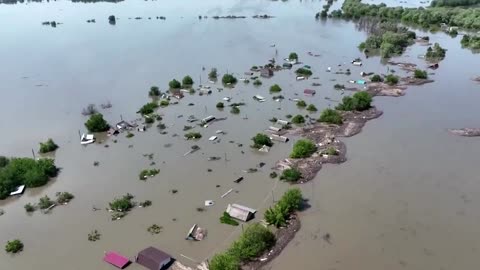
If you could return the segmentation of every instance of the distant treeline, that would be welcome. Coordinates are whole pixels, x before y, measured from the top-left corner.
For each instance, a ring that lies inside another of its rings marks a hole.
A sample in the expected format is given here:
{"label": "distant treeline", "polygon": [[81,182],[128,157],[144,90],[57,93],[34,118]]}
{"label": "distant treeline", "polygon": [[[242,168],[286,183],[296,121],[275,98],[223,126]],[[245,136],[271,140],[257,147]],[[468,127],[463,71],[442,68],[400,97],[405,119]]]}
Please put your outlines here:
{"label": "distant treeline", "polygon": [[[480,30],[480,8],[446,8],[440,7],[418,8],[388,7],[384,4],[372,5],[363,3],[359,0],[345,0],[341,10],[332,12],[332,17],[339,17],[349,19],[358,19],[364,17],[373,17],[388,20],[392,20],[401,21],[405,23],[417,25],[427,29],[438,29],[443,24],[450,26],[456,26],[467,29],[474,30]],[[446,2],[451,0],[442,0]],[[469,0],[472,1],[479,1],[477,0]]]}
{"label": "distant treeline", "polygon": [[[57,1],[55,0],[0,0],[0,4],[15,4],[22,3],[37,2],[39,3],[44,2]],[[71,2],[76,3],[88,3],[105,2],[116,3],[124,1],[125,0],[70,0]]]}
{"label": "distant treeline", "polygon": [[452,7],[467,6],[478,5],[480,4],[480,0],[434,0],[431,2],[431,6],[434,7]]}

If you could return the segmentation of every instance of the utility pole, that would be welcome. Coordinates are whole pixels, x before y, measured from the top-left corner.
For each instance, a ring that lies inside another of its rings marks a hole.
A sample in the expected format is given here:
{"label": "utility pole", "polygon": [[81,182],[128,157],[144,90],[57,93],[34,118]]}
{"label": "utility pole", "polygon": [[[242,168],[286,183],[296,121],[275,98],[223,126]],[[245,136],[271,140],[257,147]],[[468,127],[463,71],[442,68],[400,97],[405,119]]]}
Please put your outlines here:
{"label": "utility pole", "polygon": [[35,153],[32,147],[32,151],[33,159],[36,160],[36,159]]}

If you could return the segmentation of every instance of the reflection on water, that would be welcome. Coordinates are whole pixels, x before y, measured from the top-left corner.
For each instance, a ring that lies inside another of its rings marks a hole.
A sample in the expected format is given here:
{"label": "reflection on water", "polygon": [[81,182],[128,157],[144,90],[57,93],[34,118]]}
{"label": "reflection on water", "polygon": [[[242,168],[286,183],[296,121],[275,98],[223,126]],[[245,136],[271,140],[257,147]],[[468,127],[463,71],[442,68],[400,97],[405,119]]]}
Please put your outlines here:
{"label": "reflection on water", "polygon": [[[6,213],[0,219],[0,244],[18,236],[26,244],[23,254],[12,257],[0,252],[0,269],[111,269],[101,260],[104,250],[114,250],[130,256],[149,245],[158,246],[186,264],[192,263],[179,254],[201,260],[228,246],[241,229],[219,224],[218,218],[228,203],[240,203],[260,210],[257,221],[272,201],[271,194],[277,199],[289,186],[269,178],[270,168],[276,160],[288,154],[293,142],[275,145],[268,154],[257,154],[249,148],[251,137],[268,127],[270,117],[284,118],[286,114],[306,114],[287,98],[303,98],[320,110],[336,105],[343,93],[334,90],[332,85],[358,78],[361,71],[386,73],[378,58],[366,59],[362,68],[345,65],[360,54],[356,46],[365,39],[365,34],[357,31],[352,23],[337,21],[315,21],[314,16],[324,3],[319,1],[193,1],[126,1],[113,5],[109,3],[82,5],[61,1],[45,4],[0,6],[0,23],[16,27],[0,27],[1,86],[1,127],[0,154],[11,156],[30,156],[40,141],[51,138],[61,146],[55,155],[62,172],[58,178],[45,187],[28,191],[21,197],[0,202]],[[375,98],[375,104],[386,113],[381,118],[368,123],[362,134],[346,140],[349,160],[346,164],[325,166],[316,179],[302,187],[312,207],[302,215],[302,229],[292,243],[272,265],[272,269],[291,269],[299,265],[306,269],[474,269],[479,239],[477,232],[478,216],[475,211],[479,203],[475,195],[479,188],[476,176],[478,139],[450,136],[444,128],[479,125],[475,116],[480,91],[470,80],[480,68],[471,52],[460,49],[458,41],[439,33],[430,38],[450,50],[433,77],[436,83],[412,89],[402,98]],[[169,80],[189,74],[197,84],[206,82],[209,69],[215,66],[221,74],[229,72],[240,78],[252,65],[261,65],[274,56],[279,61],[293,51],[319,76],[316,96],[305,98],[302,93],[314,80],[296,81],[292,70],[279,72],[260,87],[240,83],[234,89],[216,90],[221,85],[212,85],[213,92],[210,96],[187,95],[180,103],[159,110],[167,127],[165,135],[154,127],[129,139],[122,133],[116,140],[101,139],[104,143],[80,147],[78,133],[84,131],[82,109],[89,104],[111,102],[113,108],[100,110],[110,123],[138,118],[136,111],[149,100],[148,91],[153,84],[165,91]],[[92,205],[103,210],[113,198],[131,192],[137,201],[151,200],[154,205],[145,209],[134,209],[124,220],[112,222],[106,210],[91,211]],[[49,214],[26,215],[22,206],[46,194],[52,197],[56,191],[69,191],[76,197],[68,206],[55,209]],[[188,115],[229,117],[206,128],[195,127],[204,137],[198,142],[185,142],[182,138]],[[277,18],[265,20],[197,20],[200,13],[210,16],[270,14]],[[185,233],[195,223],[209,230],[208,238],[200,242],[184,241]],[[246,102],[238,116],[214,107],[224,97],[231,97],[233,102]],[[140,170],[150,168],[153,160],[161,173],[145,182],[137,180]],[[403,59],[423,64],[416,56],[425,52],[426,48],[416,45],[408,49]],[[281,103],[272,101],[268,89],[274,82],[279,84],[286,99]],[[351,68],[352,76],[325,73],[328,66],[335,68]],[[88,233],[96,228],[103,236],[94,244],[87,240]],[[218,128],[227,132],[215,144],[207,140]],[[41,27],[41,21],[61,20],[62,28]],[[137,16],[145,17],[166,16],[166,21],[127,20]],[[146,229],[153,224],[163,226],[163,232],[153,237]],[[259,166],[260,161],[267,164],[256,173],[248,174],[242,171]],[[215,205],[198,212],[205,200],[215,200]],[[251,99],[256,94],[268,97],[267,102],[257,103]],[[107,17],[113,14],[118,18],[115,26],[109,25]],[[200,151],[184,156],[194,144],[200,146]],[[325,233],[331,234],[331,245],[321,238]],[[236,190],[223,199],[219,197],[231,188]],[[246,177],[239,185],[232,182],[240,176]],[[208,161],[211,156],[220,156],[220,161]],[[152,161],[143,155],[154,153]],[[312,58],[307,52],[321,55]],[[96,18],[96,24],[85,23]],[[133,264],[130,269],[142,269]]]}

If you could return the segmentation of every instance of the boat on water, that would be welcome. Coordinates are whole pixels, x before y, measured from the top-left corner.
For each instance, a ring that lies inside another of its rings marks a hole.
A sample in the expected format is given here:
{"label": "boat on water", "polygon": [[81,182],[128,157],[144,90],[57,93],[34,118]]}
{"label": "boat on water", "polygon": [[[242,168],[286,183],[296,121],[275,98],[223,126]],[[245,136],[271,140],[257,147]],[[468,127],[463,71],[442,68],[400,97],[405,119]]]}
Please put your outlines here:
{"label": "boat on water", "polygon": [[86,133],[82,134],[80,143],[83,145],[85,145],[90,144],[95,142],[95,138],[93,134],[84,134]]}

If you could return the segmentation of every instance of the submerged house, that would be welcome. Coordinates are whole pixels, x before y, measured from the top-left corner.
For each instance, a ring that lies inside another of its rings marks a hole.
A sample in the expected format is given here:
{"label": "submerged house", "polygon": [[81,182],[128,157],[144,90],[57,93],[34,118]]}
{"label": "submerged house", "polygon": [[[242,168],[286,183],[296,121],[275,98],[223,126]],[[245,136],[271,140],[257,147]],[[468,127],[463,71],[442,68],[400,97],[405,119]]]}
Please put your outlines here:
{"label": "submerged house", "polygon": [[270,68],[264,68],[260,70],[260,76],[261,76],[265,78],[269,78],[273,76],[274,74],[273,70]]}
{"label": "submerged house", "polygon": [[312,89],[305,89],[304,92],[305,95],[312,96],[316,94],[316,91]]}
{"label": "submerged house", "polygon": [[166,253],[160,250],[153,247],[149,247],[139,252],[135,259],[136,263],[137,263],[151,270],[160,270],[165,269],[165,267],[169,265],[172,260],[172,257]]}
{"label": "submerged house", "polygon": [[127,267],[131,262],[130,261],[127,257],[121,255],[116,252],[112,251],[107,251],[109,252],[106,252],[103,259],[104,261],[113,265],[118,268],[123,269]]}
{"label": "submerged house", "polygon": [[233,218],[246,222],[254,218],[254,216],[257,211],[257,210],[244,206],[236,204],[229,204],[227,207],[226,212]]}

